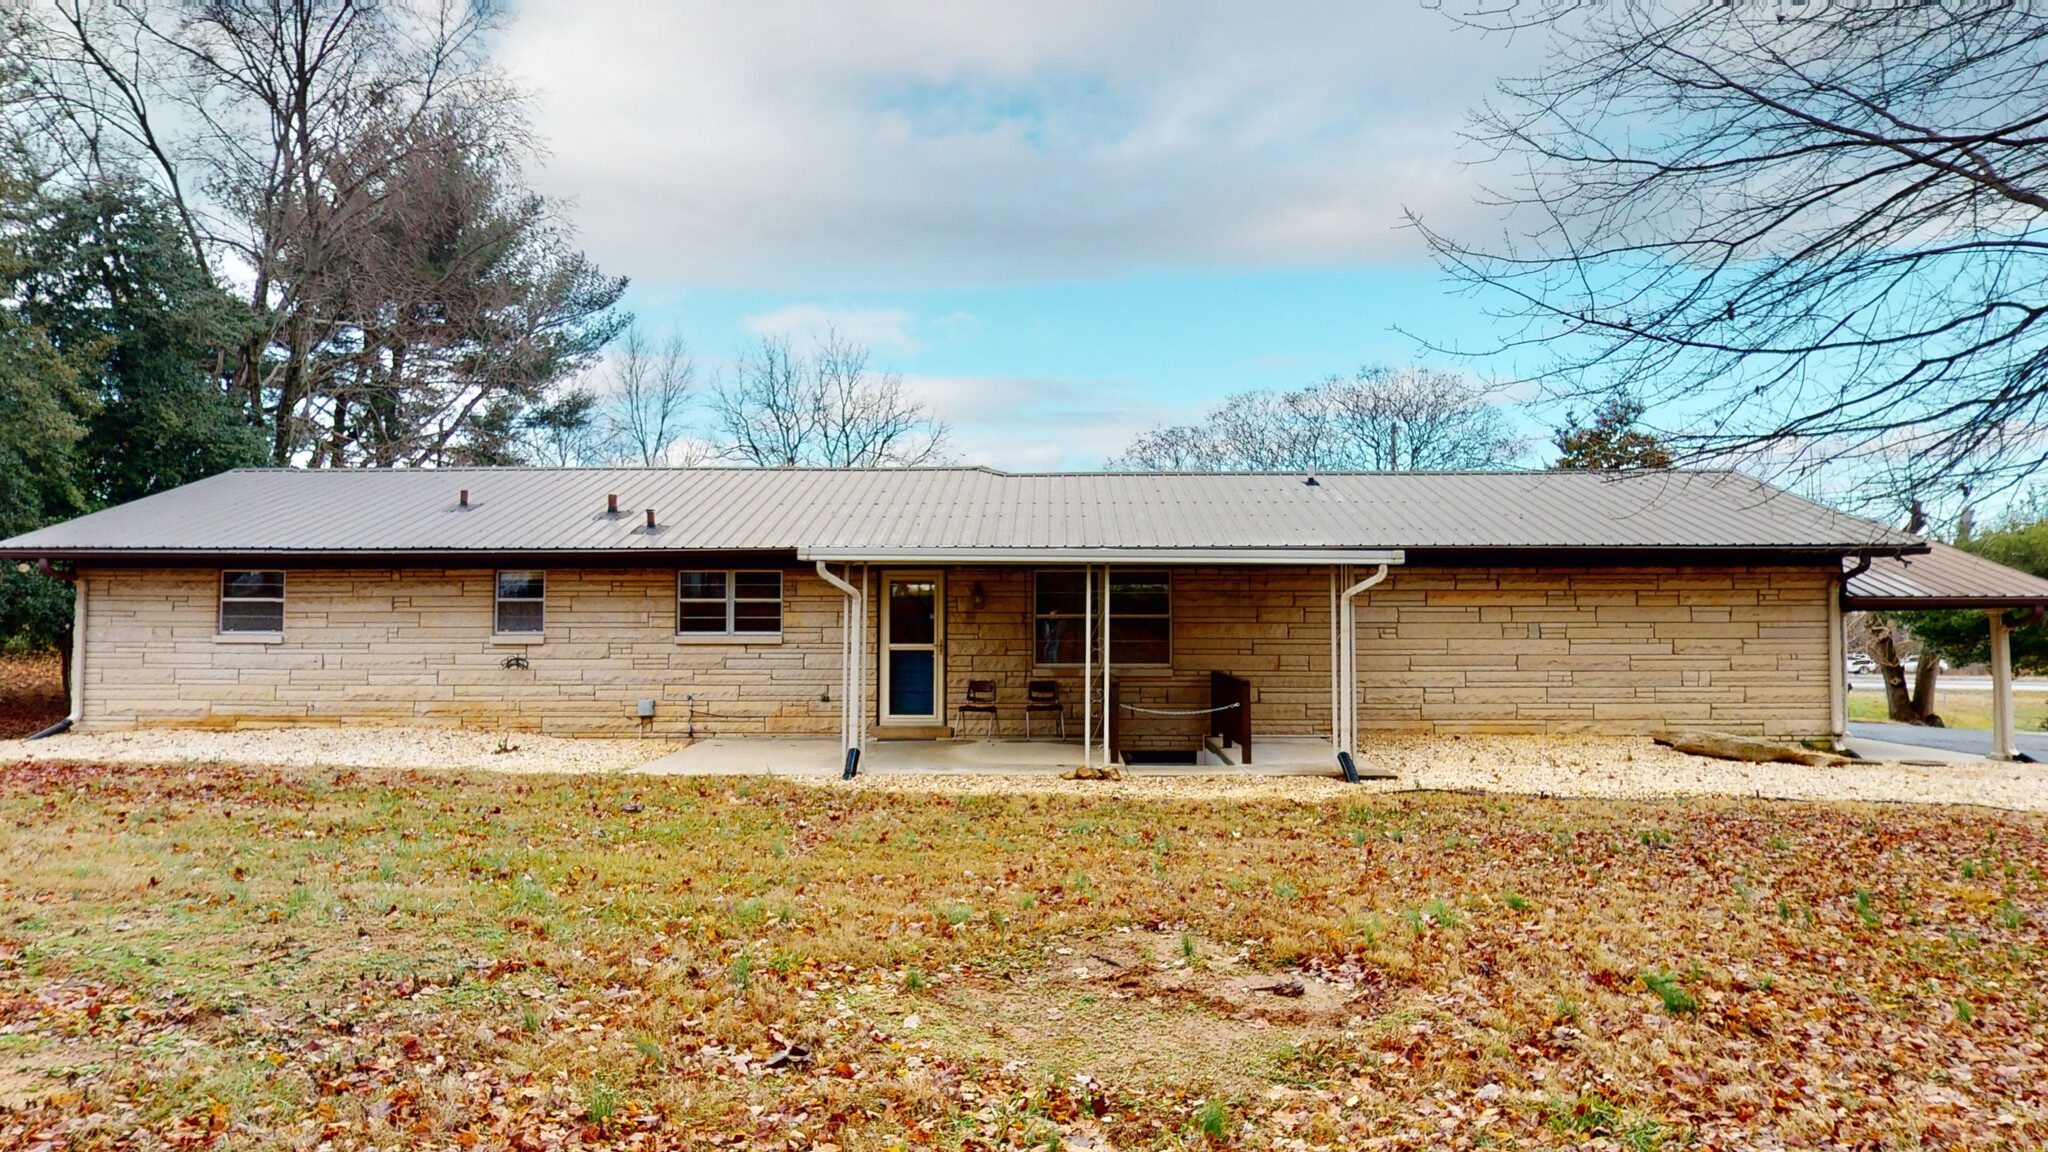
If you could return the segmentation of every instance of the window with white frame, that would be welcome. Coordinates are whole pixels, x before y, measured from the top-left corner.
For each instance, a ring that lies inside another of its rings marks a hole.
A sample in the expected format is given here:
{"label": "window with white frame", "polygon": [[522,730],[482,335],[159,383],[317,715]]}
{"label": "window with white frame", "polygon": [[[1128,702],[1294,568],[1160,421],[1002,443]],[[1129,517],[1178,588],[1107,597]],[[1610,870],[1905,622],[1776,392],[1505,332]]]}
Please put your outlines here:
{"label": "window with white frame", "polygon": [[496,572],[494,632],[501,635],[526,635],[543,633],[544,626],[545,572],[536,570],[507,570]]}
{"label": "window with white frame", "polygon": [[282,633],[284,625],[284,573],[280,571],[222,571],[221,578],[218,620],[218,631],[223,634],[250,633],[270,634]]}
{"label": "window with white frame", "polygon": [[[1110,570],[1110,652],[1113,663],[1120,665],[1171,665],[1171,577],[1167,570]],[[1040,665],[1081,665],[1084,661],[1085,617],[1089,609],[1086,579],[1080,570],[1058,569],[1035,573],[1034,662]],[[1102,611],[1099,588],[1092,609],[1099,627]]]}
{"label": "window with white frame", "polygon": [[782,575],[781,571],[719,570],[693,570],[678,572],[677,633],[682,636],[749,635],[779,635],[782,623]]}

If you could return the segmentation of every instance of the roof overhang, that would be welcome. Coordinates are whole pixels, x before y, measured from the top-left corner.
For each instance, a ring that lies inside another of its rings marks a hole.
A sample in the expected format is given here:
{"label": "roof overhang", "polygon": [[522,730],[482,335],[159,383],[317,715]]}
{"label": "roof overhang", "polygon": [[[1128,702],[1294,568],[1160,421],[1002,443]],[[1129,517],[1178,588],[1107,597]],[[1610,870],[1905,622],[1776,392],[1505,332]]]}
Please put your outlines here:
{"label": "roof overhang", "polygon": [[840,563],[913,564],[960,563],[987,564],[1046,564],[1050,563],[1254,565],[1299,566],[1404,564],[1405,552],[1400,549],[1336,549],[1290,548],[1256,549],[1205,548],[1162,549],[977,548],[883,549],[800,547],[795,551],[800,560]]}
{"label": "roof overhang", "polygon": [[1968,609],[1991,611],[2019,608],[2040,608],[2048,611],[2048,597],[1925,597],[1859,596],[1844,594],[1840,600],[1844,609],[1864,611],[1914,611]]}

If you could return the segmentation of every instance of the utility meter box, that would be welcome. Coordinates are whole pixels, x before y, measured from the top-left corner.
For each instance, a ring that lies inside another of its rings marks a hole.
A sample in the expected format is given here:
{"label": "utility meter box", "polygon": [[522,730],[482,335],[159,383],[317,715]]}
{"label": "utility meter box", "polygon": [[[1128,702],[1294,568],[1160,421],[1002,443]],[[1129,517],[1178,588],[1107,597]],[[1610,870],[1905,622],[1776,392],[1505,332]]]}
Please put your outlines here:
{"label": "utility meter box", "polygon": [[655,717],[655,699],[642,699],[638,701],[637,716],[644,719]]}

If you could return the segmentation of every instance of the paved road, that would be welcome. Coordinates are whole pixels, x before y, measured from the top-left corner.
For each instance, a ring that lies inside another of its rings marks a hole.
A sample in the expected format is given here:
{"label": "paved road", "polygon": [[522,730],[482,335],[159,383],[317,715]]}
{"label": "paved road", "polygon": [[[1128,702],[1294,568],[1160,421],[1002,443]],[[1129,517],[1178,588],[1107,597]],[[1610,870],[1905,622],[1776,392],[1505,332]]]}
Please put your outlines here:
{"label": "paved road", "polygon": [[[1975,691],[1990,692],[1992,685],[1989,676],[1957,676],[1945,674],[1938,679],[1937,691]],[[1852,689],[1882,692],[1884,684],[1880,676],[1852,674],[1847,679]],[[2021,677],[2014,680],[2014,692],[2048,692],[2048,677]],[[1909,674],[1908,685],[1913,681]]]}
{"label": "paved road", "polygon": [[[1991,751],[1991,734],[1988,730],[1926,727],[1915,725],[1881,722],[1852,721],[1847,725],[1851,734],[1863,738],[1985,755]],[[2016,742],[2020,751],[2038,760],[2048,762],[2048,732],[2021,732],[2016,733]]]}

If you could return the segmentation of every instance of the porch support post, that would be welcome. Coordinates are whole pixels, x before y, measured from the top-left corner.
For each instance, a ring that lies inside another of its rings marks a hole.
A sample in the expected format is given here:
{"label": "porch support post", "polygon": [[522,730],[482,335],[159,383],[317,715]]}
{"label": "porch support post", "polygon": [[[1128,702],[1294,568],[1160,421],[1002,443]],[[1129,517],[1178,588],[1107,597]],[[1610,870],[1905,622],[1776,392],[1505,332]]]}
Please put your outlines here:
{"label": "porch support post", "polygon": [[1083,725],[1084,765],[1093,766],[1093,675],[1094,567],[1084,564],[1084,674],[1082,682],[1083,700]]}
{"label": "porch support post", "polygon": [[[1990,633],[1991,665],[1993,684],[1993,736],[1991,758],[1998,760],[2013,760],[2017,754],[2015,727],[2010,632],[2003,607],[1988,610]],[[1934,658],[1932,653],[1927,653],[1921,659]]]}
{"label": "porch support post", "polygon": [[1111,746],[1112,732],[1117,719],[1109,713],[1112,706],[1111,679],[1112,652],[1111,603],[1111,584],[1110,565],[1104,564],[1102,576],[1103,659],[1102,664],[1102,695],[1104,703],[1103,752],[1102,766],[1106,768],[1114,763],[1114,754]]}

